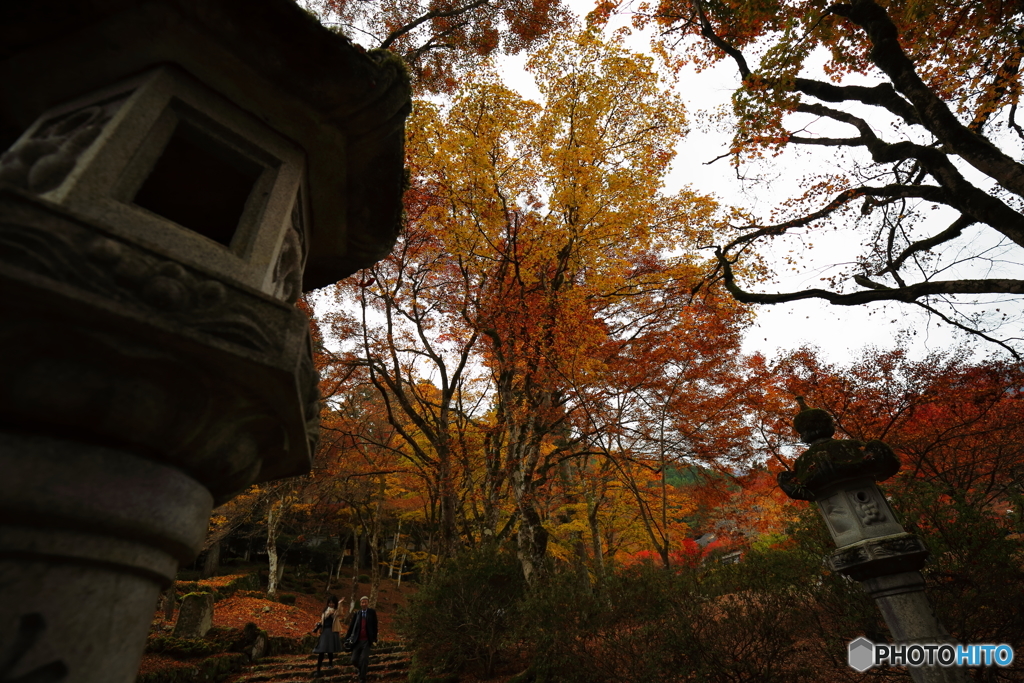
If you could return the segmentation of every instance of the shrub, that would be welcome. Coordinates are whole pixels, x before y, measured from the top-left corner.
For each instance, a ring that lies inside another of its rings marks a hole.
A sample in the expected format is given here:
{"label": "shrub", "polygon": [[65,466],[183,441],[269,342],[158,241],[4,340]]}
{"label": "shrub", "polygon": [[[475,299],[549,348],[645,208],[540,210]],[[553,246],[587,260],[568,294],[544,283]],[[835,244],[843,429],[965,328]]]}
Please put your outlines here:
{"label": "shrub", "polygon": [[575,573],[556,574],[531,591],[521,610],[520,635],[531,651],[531,676],[522,676],[540,682],[588,683],[705,681],[711,683],[738,681],[776,682],[814,680],[813,674],[794,657],[807,630],[796,587],[804,582],[801,556],[749,552],[742,563],[726,565],[681,566],[668,570],[651,562],[639,564],[610,577],[603,591],[595,590]]}
{"label": "shrub", "polygon": [[511,649],[515,643],[513,628],[525,587],[520,567],[512,554],[490,545],[462,553],[436,572],[430,581],[411,597],[407,606],[400,612],[398,625],[404,636],[416,643],[413,673],[421,677],[436,677],[472,669],[489,678],[503,654]]}
{"label": "shrub", "polygon": [[295,605],[296,601],[296,595],[294,594],[282,593],[278,595],[278,600],[281,604],[290,605]]}

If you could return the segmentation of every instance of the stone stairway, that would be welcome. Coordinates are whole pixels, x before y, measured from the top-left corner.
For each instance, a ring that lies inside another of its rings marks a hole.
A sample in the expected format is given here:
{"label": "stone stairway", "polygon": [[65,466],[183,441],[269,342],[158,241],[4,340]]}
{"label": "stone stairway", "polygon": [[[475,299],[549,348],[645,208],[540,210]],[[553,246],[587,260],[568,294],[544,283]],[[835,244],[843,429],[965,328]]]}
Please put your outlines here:
{"label": "stone stairway", "polygon": [[[348,653],[339,653],[335,658],[334,666],[328,666],[325,658],[320,676],[315,675],[317,655],[285,655],[265,658],[250,666],[243,672],[227,679],[225,683],[286,683],[315,680],[327,683],[351,683],[356,681],[356,668],[350,665]],[[410,655],[401,643],[381,641],[371,652],[367,679],[368,683],[407,681]]]}

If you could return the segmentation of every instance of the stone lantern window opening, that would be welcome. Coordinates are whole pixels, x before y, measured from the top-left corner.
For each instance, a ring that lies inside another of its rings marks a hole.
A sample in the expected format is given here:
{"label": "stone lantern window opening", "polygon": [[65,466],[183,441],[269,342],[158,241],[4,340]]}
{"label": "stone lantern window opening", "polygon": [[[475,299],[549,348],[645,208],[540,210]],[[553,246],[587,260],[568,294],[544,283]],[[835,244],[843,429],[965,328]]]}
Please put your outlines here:
{"label": "stone lantern window opening", "polygon": [[295,283],[283,284],[301,272],[309,237],[302,188],[305,183],[306,155],[299,146],[179,68],[166,65],[55,107],[41,115],[0,161],[0,177],[90,219],[119,236],[168,254],[216,275],[238,281],[276,298],[294,301],[300,289]]}
{"label": "stone lantern window opening", "polygon": [[141,186],[130,202],[204,236],[231,249],[239,227],[248,215],[257,212],[262,206],[248,207],[249,203],[262,204],[252,192],[263,173],[272,173],[273,169],[256,163],[185,120],[179,120],[170,138]]}

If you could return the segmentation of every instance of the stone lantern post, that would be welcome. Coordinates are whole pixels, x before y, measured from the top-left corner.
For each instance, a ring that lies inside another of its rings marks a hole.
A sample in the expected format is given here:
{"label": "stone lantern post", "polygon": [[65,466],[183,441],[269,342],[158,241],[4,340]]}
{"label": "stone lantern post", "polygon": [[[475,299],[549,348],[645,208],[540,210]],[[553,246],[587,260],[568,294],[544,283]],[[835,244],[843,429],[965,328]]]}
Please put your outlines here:
{"label": "stone lantern post", "polygon": [[[936,618],[924,593],[925,583],[920,571],[929,553],[921,540],[903,529],[876,483],[888,479],[899,471],[901,463],[888,445],[876,440],[866,442],[833,439],[835,428],[831,416],[824,410],[807,408],[802,399],[798,399],[802,409],[795,418],[794,425],[802,440],[811,446],[795,460],[794,470],[778,474],[778,484],[791,498],[815,502],[838,549],[827,559],[832,569],[860,582],[865,591],[874,599],[897,644],[953,643],[952,639]],[[936,666],[909,667],[912,678],[919,683],[961,682],[967,680],[960,667],[945,668]]]}
{"label": "stone lantern post", "polygon": [[403,127],[411,96],[402,64],[386,54],[367,53],[321,25],[290,0],[53,0],[0,6],[0,680],[128,683],[134,679],[159,591],[171,583],[180,563],[192,561],[204,537],[211,508],[251,484],[307,472],[319,429],[319,398],[306,317],[294,305],[301,291],[333,283],[387,254],[398,232],[403,184]]}

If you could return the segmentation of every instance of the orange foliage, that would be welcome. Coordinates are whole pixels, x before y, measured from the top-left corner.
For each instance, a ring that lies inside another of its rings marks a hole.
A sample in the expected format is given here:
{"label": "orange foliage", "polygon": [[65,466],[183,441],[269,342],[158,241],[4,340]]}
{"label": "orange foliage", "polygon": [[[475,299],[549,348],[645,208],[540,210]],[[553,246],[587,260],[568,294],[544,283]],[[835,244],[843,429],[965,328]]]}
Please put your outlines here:
{"label": "orange foliage", "polygon": [[310,0],[307,4],[324,22],[339,29],[358,43],[368,47],[389,49],[402,56],[410,68],[415,88],[434,92],[451,92],[464,74],[493,54],[513,55],[536,45],[540,40],[569,23],[571,15],[560,0],[404,0]]}
{"label": "orange foliage", "polygon": [[[875,438],[888,442],[903,462],[902,472],[887,486],[899,491],[915,482],[925,482],[948,495],[979,508],[1005,507],[1005,501],[1018,494],[1019,478],[1024,469],[1024,401],[1020,389],[1024,382],[1020,365],[992,360],[972,364],[966,351],[933,354],[922,361],[911,361],[902,349],[881,353],[869,349],[855,365],[840,368],[822,363],[807,349],[793,356],[786,380],[794,393],[800,393],[835,416],[838,429],[850,437],[864,441]],[[777,429],[786,429],[792,415],[779,414]]]}

